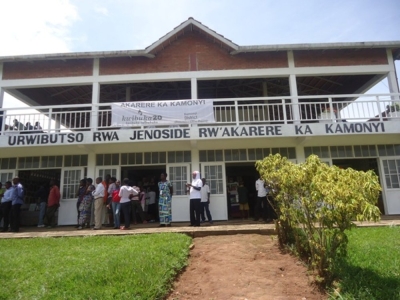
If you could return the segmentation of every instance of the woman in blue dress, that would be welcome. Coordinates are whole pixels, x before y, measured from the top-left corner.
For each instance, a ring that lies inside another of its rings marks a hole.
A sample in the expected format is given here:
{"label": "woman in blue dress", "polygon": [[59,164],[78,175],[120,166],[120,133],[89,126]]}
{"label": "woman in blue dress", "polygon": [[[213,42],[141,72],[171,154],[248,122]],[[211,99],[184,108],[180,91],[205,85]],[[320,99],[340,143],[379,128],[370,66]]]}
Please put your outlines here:
{"label": "woman in blue dress", "polygon": [[164,226],[170,227],[172,219],[171,204],[173,192],[173,188],[172,183],[167,180],[167,173],[161,173],[160,180],[158,184],[159,190],[159,211],[160,227],[166,227]]}

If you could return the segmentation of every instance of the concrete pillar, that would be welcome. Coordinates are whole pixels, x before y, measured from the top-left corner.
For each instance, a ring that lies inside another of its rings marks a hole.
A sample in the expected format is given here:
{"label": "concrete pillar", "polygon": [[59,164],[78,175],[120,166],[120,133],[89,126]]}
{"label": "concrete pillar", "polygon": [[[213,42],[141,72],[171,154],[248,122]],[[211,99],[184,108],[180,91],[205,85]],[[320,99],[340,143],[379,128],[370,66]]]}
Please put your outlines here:
{"label": "concrete pillar", "polygon": [[[387,53],[388,63],[390,67],[390,71],[387,76],[388,80],[389,89],[390,93],[399,93],[399,87],[397,79],[395,65],[394,66],[394,61],[391,49],[387,49]],[[396,100],[400,99],[398,98],[400,97],[396,97]]]}
{"label": "concrete pillar", "polygon": [[197,78],[191,78],[191,99],[198,99]]}
{"label": "concrete pillar", "polygon": [[299,124],[300,122],[300,108],[298,105],[298,98],[296,98],[298,96],[297,87],[296,77],[295,72],[295,68],[293,51],[288,51],[288,64],[290,72],[289,78],[290,94],[293,98],[292,99],[292,112],[294,123],[295,124]]}
{"label": "concrete pillar", "polygon": [[[199,151],[197,147],[197,142],[195,141],[191,141],[191,165],[192,171],[196,170],[200,171]],[[194,99],[198,99],[197,79],[195,78],[191,78],[191,98]],[[197,127],[197,124],[192,124],[189,126],[196,127]],[[190,179],[191,177],[191,173],[189,177]]]}
{"label": "concrete pillar", "polygon": [[87,178],[92,178],[93,180],[93,184],[95,183],[95,179],[97,176],[95,172],[96,172],[96,154],[93,152],[89,152],[88,155],[87,176]]}
{"label": "concrete pillar", "polygon": [[[0,85],[0,108],[4,107],[3,106],[4,100],[4,88],[3,90],[1,83]],[[0,63],[0,82],[2,81],[3,71],[3,63]]]}
{"label": "concrete pillar", "polygon": [[[195,141],[193,144],[192,142],[191,155],[191,164],[192,172],[197,170],[200,171],[200,164],[199,149],[197,148],[197,144]],[[191,174],[190,177],[191,179]]]}
{"label": "concrete pillar", "polygon": [[97,58],[93,60],[93,73],[92,94],[92,113],[90,121],[91,129],[91,131],[96,131],[98,127],[98,113],[99,109],[98,105],[100,102],[100,85],[98,81],[99,71],[99,59]]}
{"label": "concrete pillar", "polygon": [[[4,130],[4,125],[6,120],[4,119],[4,115],[5,115],[3,111],[0,111],[0,132],[3,132]],[[1,84],[0,84],[0,109],[2,109],[4,104],[4,90]],[[1,83],[3,74],[3,63],[0,63],[0,83]]]}
{"label": "concrete pillar", "polygon": [[304,146],[300,145],[297,145],[295,148],[296,153],[296,157],[297,163],[301,163],[305,162],[306,159],[304,150]]}

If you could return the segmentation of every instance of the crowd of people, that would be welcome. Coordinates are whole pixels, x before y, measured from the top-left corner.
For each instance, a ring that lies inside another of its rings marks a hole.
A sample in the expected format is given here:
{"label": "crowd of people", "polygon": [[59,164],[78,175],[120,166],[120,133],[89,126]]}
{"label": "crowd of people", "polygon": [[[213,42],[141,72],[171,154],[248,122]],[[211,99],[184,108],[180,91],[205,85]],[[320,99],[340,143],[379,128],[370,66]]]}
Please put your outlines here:
{"label": "crowd of people", "polygon": [[[19,232],[20,228],[20,218],[21,206],[24,204],[25,190],[18,177],[15,177],[10,181],[5,182],[5,187],[3,188],[0,182],[0,196],[1,200],[0,209],[0,221],[3,220],[3,227],[1,232]],[[46,225],[50,228],[55,227],[56,223],[55,213],[60,205],[60,199],[61,197],[59,188],[54,180],[51,180],[49,184],[51,189],[48,192],[42,185],[36,194],[39,199],[39,216],[38,227],[45,227]]]}
{"label": "crowd of people", "polygon": [[[107,174],[104,179],[101,177],[97,177],[94,184],[92,178],[82,179],[77,194],[78,200],[76,205],[77,211],[77,226],[78,230],[91,227],[93,223],[92,230],[100,230],[104,224],[115,229],[126,230],[133,224],[152,222],[159,222],[159,227],[171,227],[172,217],[172,210],[171,206],[173,193],[173,185],[167,178],[167,173],[160,173],[160,180],[156,186],[153,179],[149,183],[145,177],[140,185],[136,186],[135,182],[127,178],[121,181]],[[212,224],[212,217],[209,209],[210,197],[210,190],[204,179],[199,179],[200,173],[196,170],[193,174],[193,180],[191,184],[187,183],[188,192],[190,195],[190,220],[191,226],[200,226],[200,223],[206,221],[205,215],[208,221]],[[104,218],[107,214],[108,218]],[[158,188],[156,192],[155,187]]]}
{"label": "crowd of people", "polygon": [[[154,178],[149,182],[145,177],[138,186],[127,177],[121,181],[109,175],[95,178],[95,184],[91,178],[81,179],[77,193],[77,223],[76,227],[79,231],[88,227],[98,231],[104,225],[115,229],[126,230],[133,224],[152,222],[159,222],[159,227],[170,227],[172,220],[172,210],[171,206],[173,194],[173,185],[167,178],[167,174],[163,172],[157,185]],[[11,181],[7,181],[4,188],[0,185],[0,222],[3,218],[3,232],[7,231],[18,232],[20,225],[20,215],[21,207],[24,202],[24,189],[17,176]],[[200,172],[195,170],[192,174],[192,182],[186,184],[189,201],[190,226],[198,226],[206,221],[213,225],[213,219],[209,208],[211,192],[205,178],[200,178]],[[60,191],[55,181],[51,180],[49,185],[50,189],[41,186],[35,194],[38,200],[39,216],[37,227],[45,227],[52,228],[56,226],[56,212],[60,205]],[[255,184],[257,195],[254,212],[254,220],[258,221],[262,212],[262,221],[269,222],[275,217],[269,196],[269,190],[262,179],[258,179]],[[249,193],[242,180],[238,184],[228,179],[228,202],[233,201],[234,196],[238,203],[242,219],[247,219],[249,215]]]}
{"label": "crowd of people", "polygon": [[[11,130],[18,131],[22,133],[43,133],[41,124],[37,121],[33,124],[30,123],[32,122],[26,122],[25,125],[23,123],[16,119],[14,119],[12,125],[9,125],[5,124],[5,130]],[[1,122],[0,124],[1,126]]]}
{"label": "crowd of people", "polygon": [[167,180],[167,173],[161,173],[157,188],[154,178],[150,181],[144,178],[140,185],[136,185],[134,181],[126,178],[121,181],[107,174],[104,179],[101,177],[96,178],[94,185],[91,178],[82,179],[77,193],[78,200],[77,203],[77,227],[79,230],[93,226],[93,230],[101,229],[104,223],[109,227],[116,229],[126,230],[130,228],[132,222],[134,224],[160,221],[160,227],[171,226],[172,217],[171,206],[173,191],[172,183]]}

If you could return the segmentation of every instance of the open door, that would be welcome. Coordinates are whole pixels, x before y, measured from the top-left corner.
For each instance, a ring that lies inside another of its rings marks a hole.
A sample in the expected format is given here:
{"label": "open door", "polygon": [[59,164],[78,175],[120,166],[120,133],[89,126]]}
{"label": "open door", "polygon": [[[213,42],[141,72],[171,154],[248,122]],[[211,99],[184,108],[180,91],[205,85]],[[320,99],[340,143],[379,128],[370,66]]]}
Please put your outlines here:
{"label": "open door", "polygon": [[382,180],[381,180],[385,211],[385,214],[391,215],[396,214],[400,214],[400,159],[395,157],[380,157],[379,159],[381,171],[382,177],[381,175]]}
{"label": "open door", "polygon": [[64,168],[61,177],[60,189],[61,193],[61,197],[60,206],[58,214],[58,225],[70,225],[77,224],[77,210],[76,206],[77,202],[77,193],[80,181],[84,175],[84,167],[72,167],[70,168]]}
{"label": "open door", "polygon": [[210,189],[211,194],[210,197],[210,210],[213,220],[228,220],[227,201],[227,196],[225,180],[225,163],[202,163],[201,170],[202,168],[201,177],[205,177]]}
{"label": "open door", "polygon": [[190,169],[190,164],[186,163],[179,163],[177,164],[168,164],[167,167],[168,180],[172,183],[173,187],[173,192],[171,208],[172,208],[172,222],[186,222],[190,220],[189,213],[189,196],[186,192],[186,183],[191,182]]}

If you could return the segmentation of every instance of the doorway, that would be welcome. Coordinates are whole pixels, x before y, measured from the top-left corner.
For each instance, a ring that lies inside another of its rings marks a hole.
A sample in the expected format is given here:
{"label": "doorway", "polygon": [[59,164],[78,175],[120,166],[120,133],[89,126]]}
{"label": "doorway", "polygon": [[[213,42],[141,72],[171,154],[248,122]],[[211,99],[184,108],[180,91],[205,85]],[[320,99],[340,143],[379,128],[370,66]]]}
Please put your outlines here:
{"label": "doorway", "polygon": [[[140,186],[147,187],[152,186],[157,187],[159,181],[161,173],[166,172],[166,165],[158,165],[156,166],[136,167],[121,167],[121,183],[124,178],[129,178],[135,185]],[[158,190],[157,188],[154,189]]]}
{"label": "doorway", "polygon": [[[371,170],[375,172],[375,173],[378,177],[380,183],[380,177],[378,163],[378,159],[376,158],[369,158],[357,159],[351,158],[353,159],[334,159],[332,160],[332,164],[339,167],[344,169],[349,168],[351,168],[358,171],[367,171]],[[382,192],[380,192],[377,205],[381,212],[381,214],[384,214],[384,207],[382,195]]]}
{"label": "doorway", "polygon": [[244,185],[248,189],[249,209],[249,216],[254,218],[254,208],[256,201],[257,194],[255,188],[255,181],[260,177],[253,163],[226,163],[225,168],[226,168],[227,188],[227,199],[228,215],[229,219],[233,219],[241,217],[239,209],[239,205],[236,198],[235,191],[235,184],[239,184],[242,180]]}
{"label": "doorway", "polygon": [[50,187],[49,184],[51,180],[55,180],[56,183],[59,187],[60,183],[61,173],[61,169],[41,169],[39,170],[28,170],[18,171],[18,176],[20,179],[20,181],[24,188],[25,194],[24,204],[21,207],[21,225],[25,226],[29,226],[36,225],[38,221],[39,213],[37,206],[38,198],[36,194],[40,187],[43,186],[48,192]]}
{"label": "doorway", "polygon": [[[155,165],[157,166],[135,167],[121,167],[121,183],[124,178],[128,178],[131,182],[131,184],[140,187],[142,191],[149,192],[155,192],[155,200],[157,205],[159,197],[158,181],[160,181],[160,177],[161,173],[165,173],[167,171],[165,165]],[[153,208],[148,210],[147,206],[144,204],[143,209],[146,220],[153,220],[158,221],[158,209]],[[155,206],[158,207],[158,205]]]}

